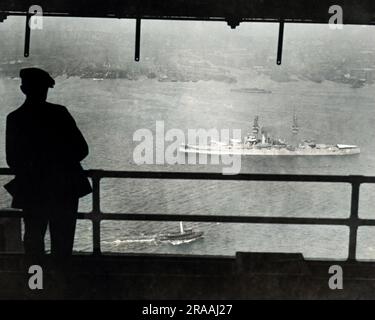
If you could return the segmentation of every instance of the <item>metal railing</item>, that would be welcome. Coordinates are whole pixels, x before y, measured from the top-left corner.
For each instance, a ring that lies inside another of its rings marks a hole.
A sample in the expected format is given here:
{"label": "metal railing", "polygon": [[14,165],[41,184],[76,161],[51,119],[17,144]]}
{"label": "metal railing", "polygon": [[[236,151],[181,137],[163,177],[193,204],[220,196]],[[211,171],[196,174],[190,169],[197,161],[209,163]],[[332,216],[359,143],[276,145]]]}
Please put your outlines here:
{"label": "metal railing", "polygon": [[[316,225],[349,226],[349,251],[348,258],[354,261],[356,257],[357,241],[357,231],[359,226],[375,226],[375,220],[367,219],[361,219],[358,214],[360,185],[365,183],[370,184],[375,183],[375,177],[362,176],[310,175],[286,175],[264,174],[251,174],[223,175],[219,173],[162,172],[128,171],[118,171],[88,170],[87,175],[92,181],[93,190],[92,197],[92,210],[88,213],[78,213],[78,218],[91,220],[93,225],[93,254],[101,254],[101,229],[100,225],[102,220],[137,221],[170,221],[210,222],[237,223],[278,224],[301,225]],[[309,182],[332,183],[346,183],[351,185],[351,198],[350,215],[346,218],[275,217],[253,216],[203,215],[166,214],[150,213],[146,214],[134,213],[104,213],[101,209],[100,183],[102,178],[144,179],[167,180],[205,180],[228,181],[257,181],[280,182]],[[0,210],[0,217],[22,217],[22,211],[6,210]],[[0,175],[13,175],[10,169],[0,168]]]}

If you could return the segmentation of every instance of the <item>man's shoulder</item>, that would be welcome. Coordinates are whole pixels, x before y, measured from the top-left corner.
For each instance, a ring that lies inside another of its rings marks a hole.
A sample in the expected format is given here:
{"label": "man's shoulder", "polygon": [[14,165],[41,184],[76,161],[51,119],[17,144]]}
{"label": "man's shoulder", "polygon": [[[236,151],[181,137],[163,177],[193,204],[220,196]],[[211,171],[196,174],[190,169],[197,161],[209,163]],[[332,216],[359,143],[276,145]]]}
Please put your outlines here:
{"label": "man's shoulder", "polygon": [[48,110],[48,112],[46,112],[46,118],[53,119],[58,122],[62,124],[67,125],[72,122],[72,117],[66,106],[61,105],[57,104],[47,103],[46,110]]}
{"label": "man's shoulder", "polygon": [[47,107],[49,111],[52,111],[58,113],[68,113],[68,109],[64,106],[63,105],[55,104],[47,102]]}
{"label": "man's shoulder", "polygon": [[[23,105],[11,112],[7,115],[7,121],[16,121],[21,120],[30,116],[30,112],[36,112],[33,110],[28,109],[25,105]],[[51,103],[47,102],[46,105],[47,114],[49,114],[49,116],[59,116],[57,117],[69,116],[70,114],[68,110],[65,106]]]}
{"label": "man's shoulder", "polygon": [[21,116],[24,112],[23,111],[23,107],[21,106],[19,107],[15,110],[11,112],[7,115],[7,120],[9,121],[14,120]]}

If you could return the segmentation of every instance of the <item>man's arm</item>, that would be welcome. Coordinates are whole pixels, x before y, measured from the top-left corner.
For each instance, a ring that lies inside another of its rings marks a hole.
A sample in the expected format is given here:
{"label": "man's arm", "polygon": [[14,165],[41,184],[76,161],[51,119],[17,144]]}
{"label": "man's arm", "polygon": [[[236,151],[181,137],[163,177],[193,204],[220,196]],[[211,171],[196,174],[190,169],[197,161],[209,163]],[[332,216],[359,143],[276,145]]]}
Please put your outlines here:
{"label": "man's arm", "polygon": [[65,108],[66,113],[66,118],[68,126],[69,138],[69,140],[68,140],[70,144],[69,148],[70,148],[69,152],[74,160],[79,162],[86,158],[89,153],[89,150],[88,145],[84,137],[78,127],[74,119],[70,114],[68,110]]}
{"label": "man's arm", "polygon": [[[17,142],[16,129],[14,124],[14,120],[9,116],[8,115],[6,122],[6,159],[8,166],[12,169],[16,171],[20,166],[19,165],[20,160],[19,157],[17,148]],[[19,149],[21,147],[19,146],[18,146]]]}

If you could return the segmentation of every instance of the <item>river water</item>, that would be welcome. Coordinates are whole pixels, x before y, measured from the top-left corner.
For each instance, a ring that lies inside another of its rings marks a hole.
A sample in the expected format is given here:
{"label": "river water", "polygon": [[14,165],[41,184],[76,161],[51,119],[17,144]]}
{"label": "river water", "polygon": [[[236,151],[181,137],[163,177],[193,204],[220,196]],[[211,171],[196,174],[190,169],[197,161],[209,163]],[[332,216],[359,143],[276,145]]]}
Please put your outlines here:
{"label": "river water", "polygon": [[[222,167],[215,165],[135,165],[132,152],[138,143],[132,140],[135,130],[145,128],[155,131],[155,121],[164,121],[166,130],[174,128],[183,130],[204,128],[239,129],[246,133],[252,124],[253,116],[258,115],[261,123],[280,135],[289,138],[293,111],[297,113],[300,124],[300,137],[313,138],[318,142],[356,144],[361,147],[361,155],[345,157],[242,157],[241,173],[339,174],[353,174],[374,175],[375,171],[375,94],[372,86],[355,89],[327,81],[319,84],[306,81],[278,83],[261,76],[255,79],[244,76],[238,83],[230,84],[213,81],[183,82],[160,82],[156,80],[142,79],[135,81],[121,79],[97,81],[86,79],[58,77],[56,88],[51,92],[49,101],[66,105],[77,121],[90,146],[90,155],[84,162],[85,168],[120,170],[155,170],[199,172],[221,172]],[[350,186],[313,183],[159,181],[145,180],[103,179],[102,184],[102,210],[107,212],[250,215],[309,217],[347,217],[350,209]],[[188,244],[175,245],[142,240],[144,236],[152,236],[162,232],[178,230],[178,223],[140,222],[113,222],[103,221],[102,226],[102,251],[170,253],[217,255],[234,255],[236,251],[277,252],[302,252],[307,259],[346,259],[348,246],[348,232],[347,227],[259,225],[204,223],[186,223],[185,226],[204,231],[204,238]],[[18,89],[18,80],[0,79],[0,132],[5,132],[5,115],[23,102]],[[359,232],[358,259],[375,259],[375,228],[361,228]],[[79,221],[74,249],[85,251],[92,250],[90,222]],[[361,216],[375,219],[372,199],[375,189],[365,185],[362,189],[360,206]],[[254,87],[272,90],[270,94],[236,92],[231,90],[240,87]],[[10,206],[10,197],[1,189],[1,207]],[[81,200],[81,210],[88,211],[91,205],[90,196]],[[5,154],[0,152],[0,167],[6,166]],[[0,135],[0,145],[4,151],[4,135]]]}

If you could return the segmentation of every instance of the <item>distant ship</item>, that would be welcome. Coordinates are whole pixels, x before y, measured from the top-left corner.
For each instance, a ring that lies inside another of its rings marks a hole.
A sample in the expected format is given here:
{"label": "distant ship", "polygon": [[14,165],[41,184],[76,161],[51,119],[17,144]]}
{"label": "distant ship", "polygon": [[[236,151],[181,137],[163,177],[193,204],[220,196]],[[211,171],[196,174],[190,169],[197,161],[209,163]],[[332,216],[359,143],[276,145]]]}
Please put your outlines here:
{"label": "distant ship", "polygon": [[355,89],[361,88],[364,87],[365,83],[366,85],[366,79],[355,79],[357,80],[353,81],[351,87]]}
{"label": "distant ship", "polygon": [[[243,140],[237,139],[231,139],[229,143],[211,141],[209,145],[193,145],[185,144],[180,147],[179,151],[185,153],[195,153],[202,154],[219,155],[272,156],[341,156],[359,154],[361,149],[356,145],[342,144],[330,145],[332,144],[318,144],[311,140],[304,140],[299,143],[292,144],[288,143],[283,139],[272,137],[266,131],[260,129],[258,116],[256,116],[253,125],[252,130]],[[296,115],[294,114],[291,131],[295,139],[299,132],[299,128]]]}
{"label": "distant ship", "polygon": [[179,232],[173,232],[160,234],[158,235],[156,240],[162,242],[168,242],[174,244],[188,243],[194,241],[203,237],[203,232],[199,231],[194,231],[191,229],[184,229],[183,224],[184,223],[180,222],[180,228]]}
{"label": "distant ship", "polygon": [[247,93],[259,93],[268,94],[272,93],[272,91],[264,89],[254,88],[239,88],[237,89],[232,89],[230,90],[234,92]]}

